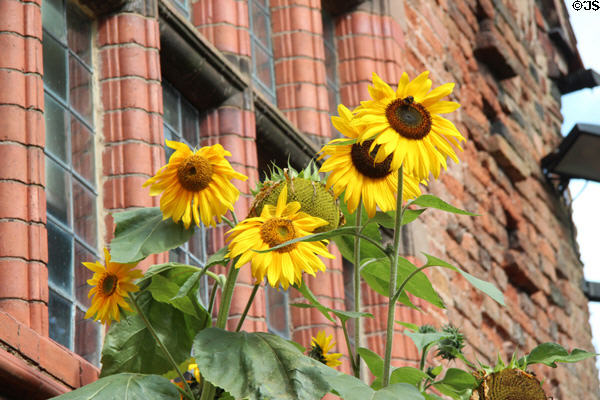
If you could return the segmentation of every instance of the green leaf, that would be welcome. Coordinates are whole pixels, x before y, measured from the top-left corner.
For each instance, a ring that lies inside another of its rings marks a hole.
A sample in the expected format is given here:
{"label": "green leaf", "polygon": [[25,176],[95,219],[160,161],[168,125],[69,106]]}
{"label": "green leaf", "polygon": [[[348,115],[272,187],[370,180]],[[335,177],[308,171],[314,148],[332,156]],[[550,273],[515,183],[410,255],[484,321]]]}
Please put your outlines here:
{"label": "green leaf", "polygon": [[[362,277],[371,289],[385,297],[389,297],[389,259],[385,258],[380,258],[362,268],[360,272]],[[417,310],[419,309],[410,300],[405,290],[398,299],[399,302],[407,306]]]}
{"label": "green leaf", "polygon": [[474,376],[467,372],[463,370],[456,368],[449,368],[446,372],[446,374],[442,380],[437,383],[446,385],[450,387],[457,392],[476,388],[478,383]]}
{"label": "green leaf", "polygon": [[469,274],[461,269],[450,264],[442,260],[428,254],[423,253],[427,259],[426,266],[439,266],[451,269],[459,273],[464,277],[474,286],[481,291],[485,293],[500,304],[504,306],[505,304],[503,295],[501,291],[492,284],[477,278]]}
{"label": "green leaf", "polygon": [[420,370],[416,368],[406,366],[408,367],[401,367],[397,368],[392,371],[390,379],[390,383],[407,383],[413,385],[418,385],[424,379],[430,378],[427,374]]}
{"label": "green leaf", "polygon": [[412,339],[418,350],[420,352],[427,346],[438,342],[443,339],[448,337],[452,337],[452,334],[443,332],[422,333],[405,331],[404,334]]}
{"label": "green leaf", "polygon": [[424,393],[425,400],[444,400],[444,399],[434,394]]}
{"label": "green leaf", "polygon": [[[389,259],[387,258],[381,258],[376,261],[365,266],[361,271],[361,275],[373,290],[387,297],[389,294],[389,287],[390,265]],[[423,272],[419,272],[406,283],[405,291],[419,298],[423,299],[440,308],[445,308],[443,302],[433,287],[428,277]],[[410,275],[419,268],[403,257],[400,257],[398,261],[397,281],[396,288]]]}
{"label": "green leaf", "polygon": [[357,141],[357,139],[355,137],[354,139],[350,139],[337,141],[330,141],[327,145],[337,146],[342,145],[351,145],[356,143]]}
{"label": "green leaf", "polygon": [[274,399],[289,399],[308,400],[319,399],[331,389],[326,377],[320,372],[327,366],[300,353],[297,348],[278,336],[266,333],[230,332],[215,328],[208,328],[198,333],[194,341],[192,351],[201,373],[207,380],[229,392],[235,398],[247,398],[251,400]]}
{"label": "green leaf", "polygon": [[205,267],[209,268],[213,266],[218,265],[227,266],[228,261],[229,263],[229,258],[225,257],[229,250],[228,246],[224,246],[215,253],[210,256],[207,261]]}
{"label": "green leaf", "polygon": [[399,321],[395,321],[396,323],[409,329],[413,331],[417,331],[419,330],[419,326],[415,324],[406,322]]}
{"label": "green leaf", "polygon": [[422,207],[435,208],[444,211],[457,214],[473,216],[477,216],[479,215],[470,212],[459,209],[447,203],[435,196],[430,194],[426,194],[420,196],[416,199],[409,203],[408,206],[413,205],[417,205]]}
{"label": "green leaf", "polygon": [[599,355],[579,349],[574,349],[570,354],[565,348],[560,345],[555,343],[548,342],[539,345],[535,348],[526,356],[519,360],[520,364],[524,358],[523,364],[525,368],[530,365],[540,363],[555,368],[557,362],[572,363],[579,361]]}
{"label": "green leaf", "polygon": [[75,390],[53,398],[55,400],[112,400],[117,399],[140,400],[180,400],[180,395],[175,385],[165,378],[157,375],[147,375],[126,373],[122,373],[102,378],[94,382]]}
{"label": "green leaf", "polygon": [[116,226],[114,238],[111,242],[110,249],[112,261],[120,263],[132,263],[143,259],[150,255],[164,252],[177,247],[187,242],[193,236],[194,228],[185,229],[182,223],[176,223],[171,219],[164,219],[160,208],[153,208],[144,208],[126,211],[113,214],[114,220]]}
{"label": "green leaf", "polygon": [[359,347],[358,353],[363,359],[366,363],[369,369],[374,376],[380,378],[383,376],[384,364],[383,359],[379,355],[367,348]]}
{"label": "green leaf", "polygon": [[390,385],[376,392],[372,400],[424,400],[423,396],[417,388],[409,384],[405,383],[395,383],[397,384]]}
{"label": "green leaf", "polygon": [[[385,228],[392,229],[395,227],[395,217],[396,211],[392,211],[386,212],[377,211],[375,216],[368,222],[375,222],[381,226]],[[426,209],[426,208],[422,209],[405,209],[401,223],[401,225],[405,225],[417,219]]]}
{"label": "green leaf", "polygon": [[[336,244],[341,253],[344,258],[354,264],[354,236],[343,235],[332,238],[332,239]],[[382,243],[382,238],[379,229],[376,224],[368,224],[369,219],[364,208],[361,203],[362,213],[361,225],[363,225],[361,232],[364,235],[370,238],[378,243]],[[361,262],[367,259],[374,258],[378,258],[384,255],[375,245],[365,240],[360,240],[360,258]],[[356,213],[348,213],[346,202],[340,202],[340,208],[342,211],[346,220],[346,225],[356,226]]]}
{"label": "green leaf", "polygon": [[358,312],[332,309],[322,305],[310,290],[304,281],[301,286],[295,285],[294,286],[309,302],[309,304],[301,303],[294,303],[290,305],[300,308],[316,308],[327,318],[334,323],[334,320],[329,313],[336,315],[344,324],[349,319],[353,319],[363,317],[368,317],[373,318],[372,314],[364,312]]}
{"label": "green leaf", "polygon": [[[113,324],[106,335],[102,353],[102,366],[101,377],[123,372],[148,373],[161,374],[168,372],[172,367],[155,341],[140,315],[136,313],[130,313],[119,322]],[[175,362],[180,363],[189,357],[193,339],[197,332],[209,325],[210,319],[206,311],[203,320],[166,302],[157,301],[149,291],[142,291],[137,298],[138,303],[155,330],[158,336],[174,358]],[[160,293],[158,297],[164,299],[171,298],[169,294]]]}

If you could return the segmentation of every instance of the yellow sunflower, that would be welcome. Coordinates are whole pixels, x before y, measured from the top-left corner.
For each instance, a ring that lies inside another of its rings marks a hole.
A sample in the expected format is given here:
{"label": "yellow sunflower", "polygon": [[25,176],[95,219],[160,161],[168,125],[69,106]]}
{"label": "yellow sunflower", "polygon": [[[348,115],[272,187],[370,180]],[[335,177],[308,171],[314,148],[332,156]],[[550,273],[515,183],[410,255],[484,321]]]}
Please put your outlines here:
{"label": "yellow sunflower", "polygon": [[99,320],[104,324],[108,323],[112,320],[120,321],[119,305],[123,309],[131,311],[129,304],[125,300],[129,292],[135,292],[139,290],[138,286],[131,282],[135,279],[143,277],[142,271],[134,269],[138,263],[123,264],[111,262],[111,257],[108,250],[104,248],[105,260],[105,266],[98,262],[83,262],[84,266],[94,272],[93,277],[86,282],[93,287],[89,292],[88,297],[93,297],[91,306],[85,314],[85,319],[94,316],[95,321]]}
{"label": "yellow sunflower", "polygon": [[446,83],[430,91],[432,83],[428,77],[430,71],[425,71],[411,81],[406,73],[402,75],[396,91],[390,88],[377,74],[373,73],[373,86],[368,88],[372,100],[363,101],[357,109],[353,125],[361,127],[359,143],[371,141],[371,150],[377,149],[375,162],[382,162],[392,155],[391,168],[397,170],[403,164],[406,171],[420,179],[428,178],[430,171],[436,179],[442,167],[446,168],[446,160],[448,156],[458,163],[458,158],[451,144],[461,149],[459,142],[465,140],[453,123],[439,115],[452,112],[459,108],[461,104],[451,101],[441,101],[442,98],[452,93],[455,83]]}
{"label": "yellow sunflower", "polygon": [[312,337],[311,344],[311,349],[309,353],[309,356],[331,367],[335,367],[343,363],[338,359],[341,357],[341,353],[328,353],[333,347],[336,343],[335,342],[331,343],[332,339],[332,335],[326,336],[324,331],[319,331],[316,337]]}
{"label": "yellow sunflower", "polygon": [[[372,140],[365,141],[361,144],[357,143],[345,145],[334,143],[359,137],[360,130],[352,124],[354,116],[350,110],[340,104],[338,108],[339,117],[332,117],[332,124],[347,138],[335,139],[323,147],[321,157],[330,156],[321,166],[320,171],[325,172],[331,171],[326,184],[328,188],[333,187],[334,195],[339,196],[345,189],[345,199],[350,213],[354,212],[359,205],[361,197],[370,218],[375,215],[377,206],[383,211],[395,210],[398,179],[398,169],[391,170],[392,154],[380,162],[375,162],[371,148]],[[405,170],[403,181],[403,199],[415,198],[421,194],[419,187],[419,181]]]}
{"label": "yellow sunflower", "polygon": [[219,144],[204,147],[193,151],[184,143],[173,141],[166,141],[167,146],[176,150],[170,158],[168,164],[162,167],[156,175],[146,181],[143,186],[151,185],[150,195],[154,196],[163,193],[160,200],[160,206],[164,220],[170,217],[176,222],[182,220],[185,227],[189,228],[193,218],[195,224],[200,226],[200,219],[205,226],[216,225],[214,218],[221,222],[221,217],[229,210],[234,210],[233,206],[239,195],[239,191],[229,180],[234,179],[247,180],[246,176],[235,171],[224,157],[232,155]]}
{"label": "yellow sunflower", "polygon": [[292,202],[287,205],[287,185],[281,190],[276,206],[265,205],[259,217],[247,218],[228,232],[229,249],[228,258],[240,257],[234,267],[239,268],[246,263],[251,261],[252,274],[258,282],[262,281],[266,275],[270,285],[278,288],[280,284],[285,289],[296,283],[300,284],[302,280],[302,272],[306,272],[314,276],[316,270],[325,271],[325,266],[317,254],[330,258],[335,258],[327,250],[323,242],[298,242],[267,253],[257,253],[252,250],[265,250],[290,240],[309,235],[317,228],[329,224],[325,220],[311,216],[303,212],[299,212],[301,206],[299,202]]}

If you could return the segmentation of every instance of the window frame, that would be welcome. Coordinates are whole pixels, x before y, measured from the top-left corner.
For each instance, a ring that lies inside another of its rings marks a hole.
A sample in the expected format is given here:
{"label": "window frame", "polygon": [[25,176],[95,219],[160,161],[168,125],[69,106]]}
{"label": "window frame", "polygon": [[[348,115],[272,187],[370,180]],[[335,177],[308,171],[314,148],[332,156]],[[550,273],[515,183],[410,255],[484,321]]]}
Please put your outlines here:
{"label": "window frame", "polygon": [[[272,37],[271,16],[269,0],[264,0],[264,6],[257,0],[248,0],[248,9],[249,31],[251,50],[251,55],[252,67],[251,74],[253,83],[257,85],[261,93],[265,95],[269,101],[276,105],[277,98],[276,94],[274,56],[272,41]],[[258,77],[256,61],[257,61],[255,46],[262,50],[268,56],[269,62],[269,67],[272,89],[270,88]],[[265,17],[266,21],[266,39],[268,43],[263,43],[255,32],[254,27],[255,22],[253,16],[253,8],[255,5]]]}

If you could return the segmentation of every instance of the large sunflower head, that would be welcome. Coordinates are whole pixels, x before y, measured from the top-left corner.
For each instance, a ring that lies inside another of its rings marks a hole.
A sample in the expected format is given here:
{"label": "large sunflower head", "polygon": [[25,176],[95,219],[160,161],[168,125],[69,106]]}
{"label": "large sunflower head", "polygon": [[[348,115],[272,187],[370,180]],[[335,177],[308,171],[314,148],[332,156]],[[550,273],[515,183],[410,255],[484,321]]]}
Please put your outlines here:
{"label": "large sunflower head", "polygon": [[198,227],[201,221],[206,226],[215,225],[215,219],[221,222],[221,217],[229,210],[233,210],[233,206],[239,195],[239,191],[229,180],[234,179],[247,180],[246,176],[235,171],[224,157],[232,155],[219,144],[203,147],[193,151],[184,143],[173,141],[166,141],[167,146],[175,150],[171,156],[168,163],[159,170],[156,175],[145,182],[144,187],[151,185],[149,194],[153,196],[161,194],[160,205],[164,220],[170,217],[176,222],[182,220],[185,227],[189,229],[192,219]]}
{"label": "large sunflower head", "polygon": [[[332,117],[332,124],[347,138],[335,139],[323,147],[321,157],[330,156],[322,165],[320,171],[325,172],[331,172],[327,180],[326,188],[332,188],[335,195],[338,196],[345,191],[345,199],[350,213],[354,212],[362,199],[369,217],[373,217],[378,206],[382,211],[396,210],[396,196],[398,181],[398,170],[391,168],[392,154],[377,162],[376,157],[380,147],[373,147],[373,140],[344,144],[349,139],[359,139],[361,130],[353,123],[355,115],[343,105],[338,105],[339,116]],[[417,197],[421,194],[419,187],[419,181],[405,169],[403,181],[403,196],[404,200]]]}
{"label": "large sunflower head", "polygon": [[395,91],[389,87],[377,74],[373,73],[373,86],[368,88],[372,100],[362,102],[356,111],[356,118],[351,124],[360,128],[358,143],[370,143],[370,149],[376,151],[375,162],[383,162],[391,157],[390,163],[392,170],[398,170],[402,164],[407,172],[420,180],[426,179],[431,172],[436,179],[439,175],[442,167],[446,168],[446,158],[449,157],[459,163],[453,145],[460,149],[459,142],[465,139],[451,122],[439,115],[452,112],[459,108],[461,104],[451,101],[441,101],[442,98],[452,93],[454,83],[447,83],[430,91],[432,83],[428,76],[430,71],[425,71],[413,80],[409,81],[408,75],[404,72]]}
{"label": "large sunflower head", "polygon": [[300,210],[312,216],[325,219],[329,223],[316,229],[315,233],[324,232],[335,229],[344,223],[343,216],[337,200],[332,191],[327,189],[321,179],[316,166],[311,161],[306,168],[298,172],[290,166],[284,169],[274,166],[268,179],[259,183],[248,217],[255,217],[261,214],[264,205],[276,205],[279,196],[283,188],[287,186],[288,192],[287,202],[298,201],[301,206]]}
{"label": "large sunflower head", "polygon": [[132,281],[143,276],[141,271],[134,269],[138,263],[123,264],[112,262],[108,250],[104,248],[105,260],[104,265],[99,262],[83,262],[84,266],[94,272],[93,277],[86,282],[90,285],[94,287],[89,291],[88,298],[93,296],[90,308],[86,311],[85,318],[89,318],[93,316],[95,320],[99,320],[104,324],[109,323],[113,320],[120,321],[120,312],[119,307],[131,311],[131,308],[125,299],[129,292],[137,292],[139,289]]}
{"label": "large sunflower head", "polygon": [[313,217],[300,211],[300,202],[287,203],[288,190],[285,185],[278,198],[276,206],[264,205],[260,217],[249,217],[228,232],[229,249],[228,258],[234,258],[240,256],[235,265],[237,269],[251,260],[252,275],[258,282],[262,281],[266,275],[270,285],[276,288],[280,285],[285,289],[296,283],[300,284],[302,280],[302,272],[306,272],[314,276],[317,270],[324,271],[326,267],[317,255],[334,258],[327,250],[323,242],[297,242],[266,253],[258,253],[252,250],[266,250],[279,245],[287,241],[309,235],[318,228],[329,223],[321,218]]}
{"label": "large sunflower head", "polygon": [[315,359],[331,367],[335,367],[343,363],[338,359],[342,356],[340,353],[328,353],[333,347],[336,343],[332,341],[332,335],[326,336],[325,332],[321,330],[318,332],[316,337],[312,337],[311,344],[311,348],[308,354],[311,358]]}
{"label": "large sunflower head", "polygon": [[547,398],[539,380],[535,376],[517,368],[508,368],[493,373],[478,376],[482,381],[479,387],[473,393],[470,400],[546,400]]}

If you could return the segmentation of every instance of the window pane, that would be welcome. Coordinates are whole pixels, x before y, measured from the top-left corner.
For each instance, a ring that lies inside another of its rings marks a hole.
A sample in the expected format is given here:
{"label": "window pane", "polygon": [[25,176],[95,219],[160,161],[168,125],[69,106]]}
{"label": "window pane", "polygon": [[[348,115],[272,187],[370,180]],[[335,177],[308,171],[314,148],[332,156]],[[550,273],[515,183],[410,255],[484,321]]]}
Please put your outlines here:
{"label": "window pane", "polygon": [[45,98],[44,114],[46,130],[46,151],[50,152],[58,158],[68,163],[67,156],[67,152],[66,148],[67,144],[67,139],[66,120],[67,116],[65,110],[46,93]]}
{"label": "window pane", "polygon": [[67,36],[68,47],[83,60],[86,64],[91,65],[91,21],[76,8],[72,3],[68,3],[67,10],[68,29]]}
{"label": "window pane", "polygon": [[179,96],[171,86],[167,84],[162,84],[163,92],[163,107],[164,113],[163,117],[165,122],[169,124],[172,129],[178,130],[180,129],[179,120]]}
{"label": "window pane", "polygon": [[77,111],[87,122],[91,124],[92,120],[91,78],[91,75],[75,57],[69,56],[69,92],[71,107]]}
{"label": "window pane", "polygon": [[74,245],[74,266],[75,284],[76,300],[86,307],[91,306],[91,299],[88,298],[88,294],[91,288],[87,283],[87,280],[92,278],[93,272],[87,268],[81,263],[86,262],[93,262],[97,261],[97,257],[76,241]]}
{"label": "window pane", "polygon": [[325,47],[325,54],[326,74],[326,78],[333,82],[337,82],[337,72],[336,59],[336,55],[330,47]]}
{"label": "window pane", "polygon": [[287,294],[282,290],[278,290],[266,284],[267,303],[266,307],[267,307],[266,313],[267,317],[268,329],[288,339],[289,335],[287,317]]}
{"label": "window pane", "polygon": [[169,253],[169,261],[178,263],[187,264],[187,261],[185,252],[180,248],[175,248],[177,249],[170,250]]}
{"label": "window pane", "polygon": [[272,65],[272,60],[271,56],[267,53],[258,45],[254,45],[254,49],[253,53],[255,61],[256,70],[255,71],[257,77],[268,89],[271,95],[274,89],[273,84],[271,67]]}
{"label": "window pane", "polygon": [[77,353],[94,365],[99,365],[99,338],[101,325],[91,319],[85,319],[84,317],[85,313],[78,309],[76,310],[75,333],[75,352]]}
{"label": "window pane", "polygon": [[71,304],[56,293],[50,289],[49,294],[48,312],[49,316],[49,337],[68,348],[71,347],[70,341],[71,329],[71,317],[72,309]]}
{"label": "window pane", "polygon": [[74,227],[75,233],[93,247],[96,247],[96,199],[95,195],[75,179],[73,179],[73,211]]}
{"label": "window pane", "polygon": [[48,279],[53,285],[69,294],[71,293],[72,271],[72,237],[49,220],[47,224],[48,248]]}
{"label": "window pane", "polygon": [[94,166],[95,162],[94,149],[94,137],[91,131],[74,117],[71,117],[71,138],[72,164],[75,170],[93,186],[95,186]]}
{"label": "window pane", "polygon": [[58,43],[58,42],[48,35],[44,35],[43,40],[43,54],[44,76],[44,84],[63,99],[66,99],[66,81],[67,77],[66,72],[66,49]]}
{"label": "window pane", "polygon": [[196,231],[188,243],[188,251],[195,257],[199,260],[203,262],[205,259],[205,245],[204,233],[202,228],[201,228],[196,230]]}
{"label": "window pane", "polygon": [[183,138],[187,141],[189,145],[193,147],[198,146],[199,142],[198,133],[198,121],[199,119],[198,112],[195,107],[194,107],[186,101],[182,99],[181,105],[182,113],[182,132]]}
{"label": "window pane", "polygon": [[42,20],[44,29],[46,30],[60,40],[64,42],[66,34],[65,29],[65,22],[63,0],[44,0],[42,3]]}
{"label": "window pane", "polygon": [[259,41],[264,45],[269,47],[270,41],[268,35],[268,27],[269,21],[268,17],[260,7],[256,3],[256,1],[252,1],[252,21],[253,25],[252,27],[252,31]]}
{"label": "window pane", "polygon": [[46,181],[46,192],[47,212],[65,224],[70,224],[69,211],[69,201],[70,197],[69,190],[69,177],[66,171],[46,155],[46,165],[45,169]]}

